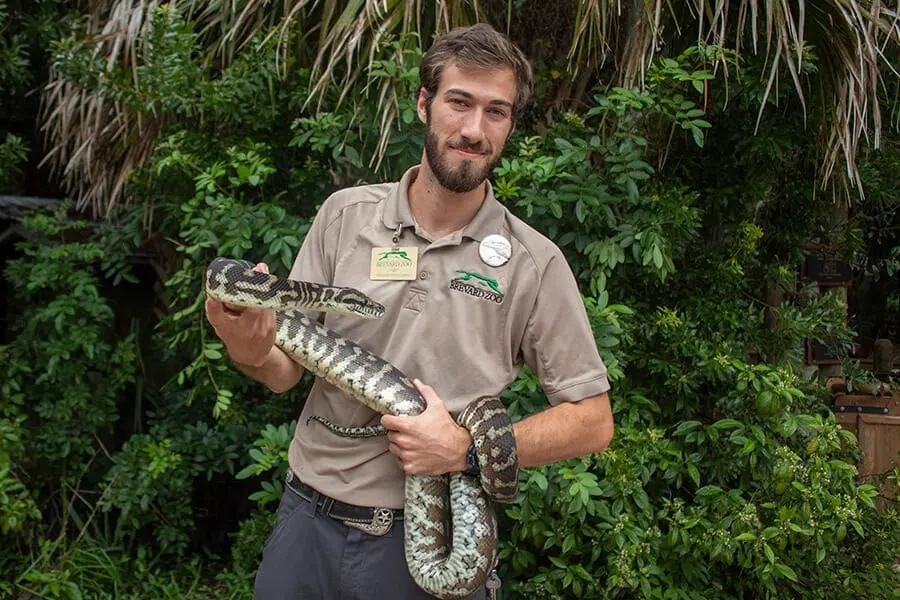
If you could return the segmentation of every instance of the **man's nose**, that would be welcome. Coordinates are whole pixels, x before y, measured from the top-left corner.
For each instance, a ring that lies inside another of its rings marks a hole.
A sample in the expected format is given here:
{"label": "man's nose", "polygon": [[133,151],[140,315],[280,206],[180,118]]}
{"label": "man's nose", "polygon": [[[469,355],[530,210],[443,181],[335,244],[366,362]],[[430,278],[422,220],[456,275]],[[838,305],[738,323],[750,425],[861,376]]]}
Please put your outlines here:
{"label": "man's nose", "polygon": [[484,122],[485,112],[479,108],[468,111],[463,120],[460,132],[460,134],[469,144],[481,144],[485,139]]}

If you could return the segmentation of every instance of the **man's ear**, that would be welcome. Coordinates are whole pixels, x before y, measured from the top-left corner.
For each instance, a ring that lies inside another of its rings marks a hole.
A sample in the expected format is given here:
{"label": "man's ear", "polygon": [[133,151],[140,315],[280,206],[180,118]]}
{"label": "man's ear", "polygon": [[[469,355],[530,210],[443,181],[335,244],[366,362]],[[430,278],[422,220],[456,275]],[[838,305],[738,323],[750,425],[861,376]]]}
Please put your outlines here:
{"label": "man's ear", "polygon": [[424,124],[427,123],[427,111],[426,107],[427,101],[427,92],[424,87],[420,87],[417,102],[417,112],[421,122]]}

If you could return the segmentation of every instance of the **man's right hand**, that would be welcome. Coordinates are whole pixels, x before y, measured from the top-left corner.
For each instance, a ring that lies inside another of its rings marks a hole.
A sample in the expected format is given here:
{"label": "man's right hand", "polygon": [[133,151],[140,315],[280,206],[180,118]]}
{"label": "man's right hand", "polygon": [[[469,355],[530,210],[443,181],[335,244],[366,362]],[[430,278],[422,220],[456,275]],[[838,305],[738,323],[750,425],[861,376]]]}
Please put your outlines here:
{"label": "man's right hand", "polygon": [[[240,365],[252,367],[261,367],[266,361],[274,345],[275,335],[275,315],[273,310],[230,305],[208,297],[205,304],[206,316],[218,336],[222,340],[231,359]],[[259,263],[253,269],[268,273],[268,266],[264,263]]]}

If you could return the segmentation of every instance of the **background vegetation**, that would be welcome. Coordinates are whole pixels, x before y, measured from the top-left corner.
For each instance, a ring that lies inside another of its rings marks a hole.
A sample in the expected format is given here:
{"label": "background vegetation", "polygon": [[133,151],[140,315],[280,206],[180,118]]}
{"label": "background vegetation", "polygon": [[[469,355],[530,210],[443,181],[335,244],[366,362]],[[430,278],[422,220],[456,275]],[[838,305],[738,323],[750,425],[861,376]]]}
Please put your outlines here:
{"label": "background vegetation", "polygon": [[[492,2],[222,2],[0,2],[0,193],[69,197],[54,210],[32,212],[0,238],[7,299],[0,362],[0,594],[17,598],[246,598],[278,497],[295,418],[311,382],[278,397],[232,370],[202,314],[201,270],[214,255],[246,256],[286,273],[320,202],[341,186],[395,179],[421,156],[422,129],[413,112],[418,60],[436,32],[478,19],[490,21],[522,44],[536,64],[537,94],[493,177],[500,201],[563,247],[579,279],[600,350],[611,372],[617,429],[612,446],[603,454],[523,472],[519,500],[503,509],[502,574],[505,598],[897,598],[898,500],[856,474],[857,440],[835,424],[828,394],[803,362],[807,337],[846,351],[856,331],[885,334],[900,320],[900,203],[894,190],[900,174],[896,8],[877,2],[732,3]],[[848,322],[840,296],[819,294],[797,276],[809,243],[829,244],[853,262],[869,306]],[[517,419],[546,405],[539,384],[527,370],[503,396]]]}

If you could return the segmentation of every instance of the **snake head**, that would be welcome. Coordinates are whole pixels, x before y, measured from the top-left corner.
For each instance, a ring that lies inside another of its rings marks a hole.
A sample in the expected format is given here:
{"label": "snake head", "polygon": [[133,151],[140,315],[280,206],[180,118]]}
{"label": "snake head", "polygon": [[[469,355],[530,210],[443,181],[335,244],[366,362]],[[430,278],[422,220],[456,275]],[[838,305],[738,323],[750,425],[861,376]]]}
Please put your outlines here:
{"label": "snake head", "polygon": [[335,306],[340,307],[339,312],[346,314],[358,316],[365,318],[381,318],[384,314],[385,310],[383,305],[373,300],[363,293],[353,288],[344,288],[335,296],[334,301]]}

